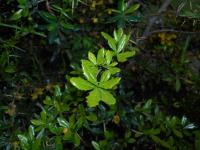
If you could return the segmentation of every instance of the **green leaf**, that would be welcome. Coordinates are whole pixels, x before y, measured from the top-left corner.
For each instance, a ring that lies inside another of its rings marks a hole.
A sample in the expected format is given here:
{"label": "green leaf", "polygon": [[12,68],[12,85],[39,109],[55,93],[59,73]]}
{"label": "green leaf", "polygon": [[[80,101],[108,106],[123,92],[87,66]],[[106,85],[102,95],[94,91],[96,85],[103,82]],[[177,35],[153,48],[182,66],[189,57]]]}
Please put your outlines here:
{"label": "green leaf", "polygon": [[153,135],[150,137],[154,140],[153,141],[161,145],[166,148],[170,148],[170,145],[166,142],[165,141],[160,139],[159,137]]}
{"label": "green leaf", "polygon": [[40,13],[41,17],[44,18],[47,22],[52,23],[56,23],[57,21],[57,19],[55,15],[53,15],[50,13],[43,11],[41,12]]}
{"label": "green leaf", "polygon": [[160,133],[160,129],[158,127],[157,129],[151,128],[152,129],[147,129],[142,132],[146,135],[158,135]]}
{"label": "green leaf", "polygon": [[194,129],[198,127],[196,126],[192,123],[190,124],[189,124],[183,128],[186,129],[191,129],[189,130]]}
{"label": "green leaf", "polygon": [[200,132],[198,131],[196,131],[195,134],[195,149],[198,150],[200,149]]}
{"label": "green leaf", "polygon": [[80,90],[85,90],[85,91],[93,89],[95,86],[89,82],[79,77],[74,77],[70,78],[70,81],[72,84],[73,85]]}
{"label": "green leaf", "polygon": [[96,76],[98,71],[98,68],[91,63],[90,61],[86,60],[82,60],[82,68],[84,75],[88,80],[89,81],[95,84],[97,84],[97,80]]}
{"label": "green leaf", "polygon": [[43,128],[37,135],[36,139],[41,139],[44,135],[44,133],[45,129]]}
{"label": "green leaf", "polygon": [[31,149],[34,150],[41,150],[41,139],[35,139],[33,144],[31,145]]}
{"label": "green leaf", "polygon": [[60,88],[57,84],[54,89],[55,96],[57,97],[62,96],[62,93]]}
{"label": "green leaf", "polygon": [[116,103],[116,100],[111,93],[105,90],[101,89],[101,93],[102,101],[109,105],[112,105]]}
{"label": "green leaf", "polygon": [[48,130],[49,128],[50,132],[57,135],[58,134],[58,130],[56,126],[51,123],[48,124]]}
{"label": "green leaf", "polygon": [[92,141],[92,146],[93,146],[95,150],[100,150],[100,147],[98,143],[94,141]]}
{"label": "green leaf", "polygon": [[34,128],[31,124],[28,129],[28,132],[30,140],[33,140],[35,135],[35,133]]}
{"label": "green leaf", "polygon": [[94,89],[94,90],[90,92],[88,96],[86,97],[87,99],[87,103],[89,107],[94,107],[98,105],[100,100],[101,100],[101,94],[99,89],[97,88]]}
{"label": "green leaf", "polygon": [[60,126],[65,128],[69,128],[69,123],[63,118],[59,118],[61,117],[57,118],[57,120]]}
{"label": "green leaf", "polygon": [[27,146],[28,144],[28,140],[26,136],[22,135],[21,136],[20,134],[16,136],[18,137],[20,141],[23,146]]}
{"label": "green leaf", "polygon": [[116,47],[117,49],[116,44],[117,44],[115,40],[116,39],[114,39],[108,34],[103,32],[101,33],[104,38],[108,41],[108,44],[112,50],[116,51]]}
{"label": "green leaf", "polygon": [[17,0],[20,5],[26,5],[27,1],[28,0]]}
{"label": "green leaf", "polygon": [[47,118],[46,113],[46,111],[44,110],[40,113],[42,121],[46,122]]}
{"label": "green leaf", "polygon": [[86,117],[88,120],[93,122],[97,120],[97,116],[94,114],[92,114]]}
{"label": "green leaf", "polygon": [[95,56],[92,52],[88,52],[88,58],[92,63],[96,65],[97,64],[97,60]]}
{"label": "green leaf", "polygon": [[5,68],[5,72],[10,73],[14,73],[16,70],[16,66],[14,64],[10,64]]}
{"label": "green leaf", "polygon": [[73,143],[76,145],[74,146],[79,146],[80,144],[80,136],[76,133],[73,138],[74,138],[73,141]]}
{"label": "green leaf", "polygon": [[129,138],[131,139],[128,139],[128,143],[135,143],[137,141],[133,138]]}
{"label": "green leaf", "polygon": [[97,56],[97,62],[99,65],[103,64],[105,60],[104,56],[105,54],[105,50],[103,48],[99,50]]}
{"label": "green leaf", "polygon": [[125,15],[126,14],[134,13],[140,6],[140,4],[135,4],[133,5],[128,9],[125,11]]}
{"label": "green leaf", "polygon": [[118,37],[117,32],[115,29],[113,35],[114,35],[114,39],[117,41],[118,41]]}
{"label": "green leaf", "polygon": [[22,16],[23,9],[20,9],[14,13],[11,17],[10,20],[19,20]]}
{"label": "green leaf", "polygon": [[123,30],[124,29],[120,28],[116,31],[115,29],[114,32],[114,37],[116,41],[119,41],[121,38],[123,34]]}
{"label": "green leaf", "polygon": [[53,102],[50,96],[46,96],[44,101],[43,102],[44,104],[49,105],[53,105]]}
{"label": "green leaf", "polygon": [[125,52],[117,55],[117,58],[119,62],[123,62],[127,61],[127,59],[133,56],[134,56],[135,52],[133,51],[127,51],[129,52]]}
{"label": "green leaf", "polygon": [[56,147],[55,150],[63,150],[63,146],[62,139],[60,136],[56,136],[55,143]]}
{"label": "green leaf", "polygon": [[118,40],[121,39],[121,38],[123,34],[123,29],[121,28],[120,27],[117,31]]}
{"label": "green leaf", "polygon": [[177,137],[182,138],[183,138],[183,134],[179,131],[175,129],[172,129],[173,132]]}
{"label": "green leaf", "polygon": [[124,48],[129,39],[129,36],[125,35],[123,35],[118,44],[117,52],[119,52],[117,53],[121,52]]}
{"label": "green leaf", "polygon": [[101,76],[100,82],[108,81],[110,78],[111,74],[109,70],[107,70],[103,72]]}
{"label": "green leaf", "polygon": [[75,29],[75,26],[69,23],[67,23],[63,21],[61,21],[60,24],[64,29],[71,30]]}
{"label": "green leaf", "polygon": [[106,51],[106,56],[105,54],[106,58],[106,63],[108,66],[111,62],[113,57],[113,52],[109,51]]}
{"label": "green leaf", "polygon": [[45,123],[41,120],[32,119],[31,122],[33,125],[38,126],[44,125]]}
{"label": "green leaf", "polygon": [[121,78],[117,77],[118,78],[114,78],[110,80],[102,82],[100,82],[99,86],[102,88],[107,89],[111,89],[115,86],[120,82]]}
{"label": "green leaf", "polygon": [[181,83],[179,79],[176,79],[175,86],[176,92],[179,92],[181,87]]}
{"label": "green leaf", "polygon": [[110,73],[113,75],[120,72],[121,70],[119,68],[115,67],[110,67],[112,68],[109,68]]}

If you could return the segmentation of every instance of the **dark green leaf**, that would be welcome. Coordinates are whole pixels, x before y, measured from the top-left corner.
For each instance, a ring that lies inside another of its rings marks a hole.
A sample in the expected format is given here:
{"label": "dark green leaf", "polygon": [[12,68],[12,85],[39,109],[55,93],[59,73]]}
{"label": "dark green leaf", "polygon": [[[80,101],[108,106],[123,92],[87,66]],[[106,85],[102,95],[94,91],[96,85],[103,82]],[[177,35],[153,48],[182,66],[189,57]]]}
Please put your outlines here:
{"label": "dark green leaf", "polygon": [[12,15],[10,19],[13,20],[19,20],[22,16],[23,9],[20,9],[17,11]]}
{"label": "dark green leaf", "polygon": [[159,137],[152,135],[151,137],[153,140],[154,141],[159,144],[166,148],[170,148],[170,145],[166,142],[165,141],[160,139]]}
{"label": "dark green leaf", "polygon": [[69,124],[68,121],[67,121],[63,118],[59,118],[61,117],[57,118],[57,120],[60,126],[62,127],[69,128]]}
{"label": "dark green leaf", "polygon": [[31,122],[32,124],[38,126],[46,124],[41,120],[38,120],[35,119],[31,120]]}
{"label": "dark green leaf", "polygon": [[35,133],[34,128],[31,124],[28,129],[28,132],[30,140],[33,140],[35,135]]}
{"label": "dark green leaf", "polygon": [[128,9],[125,11],[125,15],[126,14],[134,13],[140,6],[140,4],[135,4],[133,5]]}
{"label": "dark green leaf", "polygon": [[100,150],[100,147],[98,143],[94,141],[92,141],[92,146],[93,146],[95,150]]}
{"label": "dark green leaf", "polygon": [[23,146],[27,146],[28,144],[28,140],[26,136],[22,135],[19,134],[18,137],[20,141]]}

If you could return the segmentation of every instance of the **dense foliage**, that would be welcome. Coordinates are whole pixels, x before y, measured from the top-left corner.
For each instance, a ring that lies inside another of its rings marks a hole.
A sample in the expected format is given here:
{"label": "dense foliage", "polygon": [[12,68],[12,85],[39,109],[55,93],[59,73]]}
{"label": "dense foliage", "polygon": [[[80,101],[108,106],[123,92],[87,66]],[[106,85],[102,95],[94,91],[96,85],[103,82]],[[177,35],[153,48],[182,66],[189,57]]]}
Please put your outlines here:
{"label": "dense foliage", "polygon": [[0,149],[11,150],[54,150],[77,149],[86,150],[90,149],[99,150],[120,150],[124,149],[145,150],[200,150],[200,144],[199,116],[200,110],[200,54],[199,50],[200,44],[200,0],[77,0],[8,0],[0,2],[0,139]]}

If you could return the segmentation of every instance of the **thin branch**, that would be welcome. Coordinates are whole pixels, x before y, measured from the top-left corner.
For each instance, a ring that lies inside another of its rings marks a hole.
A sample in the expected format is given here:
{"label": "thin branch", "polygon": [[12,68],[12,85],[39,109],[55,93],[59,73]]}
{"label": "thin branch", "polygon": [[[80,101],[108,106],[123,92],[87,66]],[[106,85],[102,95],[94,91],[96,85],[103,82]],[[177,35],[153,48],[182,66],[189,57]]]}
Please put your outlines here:
{"label": "thin branch", "polygon": [[157,33],[168,32],[174,33],[185,34],[191,34],[200,35],[200,31],[194,32],[196,31],[184,31],[180,30],[168,29],[163,29],[159,30],[155,30],[151,32],[150,31],[147,35],[137,38],[137,41],[145,40],[146,39],[150,36]]}
{"label": "thin branch", "polygon": [[[153,16],[155,17],[152,17],[149,21],[148,25],[145,30],[143,34],[143,38],[144,37],[148,34],[149,34],[149,33],[151,29],[158,17],[157,16]],[[158,16],[159,16],[164,12],[165,12],[167,8],[170,4],[172,0],[165,0],[164,2],[158,11]]]}

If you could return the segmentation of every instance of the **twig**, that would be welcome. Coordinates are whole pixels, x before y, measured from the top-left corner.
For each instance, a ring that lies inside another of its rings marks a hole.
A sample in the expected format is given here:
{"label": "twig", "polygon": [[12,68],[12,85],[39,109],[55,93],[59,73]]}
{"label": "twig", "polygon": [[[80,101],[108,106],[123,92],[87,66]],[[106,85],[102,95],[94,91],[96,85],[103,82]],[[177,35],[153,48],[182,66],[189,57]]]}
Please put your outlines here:
{"label": "twig", "polygon": [[150,31],[147,35],[137,38],[137,41],[145,40],[146,39],[153,34],[164,32],[178,33],[181,34],[191,34],[200,35],[200,31],[196,32],[192,31],[184,31],[180,30],[168,29],[162,29],[160,30],[155,30],[151,32]]}
{"label": "twig", "polygon": [[[152,17],[149,21],[148,25],[145,30],[143,34],[143,38],[144,37],[149,34],[149,33],[151,29],[158,17],[157,16],[153,16],[155,17]],[[159,16],[164,12],[165,12],[167,8],[170,4],[172,0],[165,0],[164,2],[158,11]]]}

